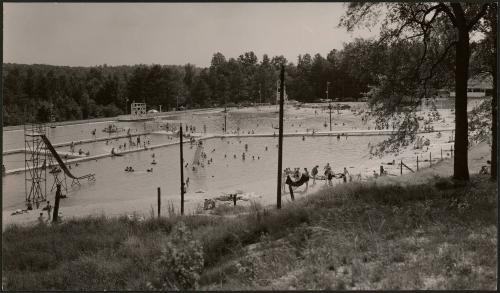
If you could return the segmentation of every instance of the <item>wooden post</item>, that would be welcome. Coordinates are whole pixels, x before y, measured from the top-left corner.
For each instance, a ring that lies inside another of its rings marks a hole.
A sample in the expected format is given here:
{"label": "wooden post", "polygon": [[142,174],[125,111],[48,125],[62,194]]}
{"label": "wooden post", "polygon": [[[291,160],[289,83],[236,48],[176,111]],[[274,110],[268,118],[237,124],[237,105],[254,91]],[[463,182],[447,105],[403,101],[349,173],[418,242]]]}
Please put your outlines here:
{"label": "wooden post", "polygon": [[284,102],[284,64],[281,65],[280,81],[281,81],[280,85],[279,118],[279,140],[278,155],[278,159],[277,194],[277,209],[281,209],[281,196],[282,170],[282,160],[283,138],[283,116],[284,108],[283,110]]}
{"label": "wooden post", "polygon": [[443,160],[443,151],[441,147],[441,160]]}
{"label": "wooden post", "polygon": [[416,166],[418,172],[419,169],[419,158],[417,154]]}
{"label": "wooden post", "polygon": [[160,187],[157,188],[157,192],[158,200],[157,198],[158,204],[157,210],[158,214],[158,218],[160,218],[161,214],[161,191]]}
{"label": "wooden post", "polygon": [[181,215],[185,214],[184,213],[184,179],[183,168],[184,170],[183,163],[183,140],[182,123],[180,123],[180,169],[181,183],[180,187],[181,191]]}
{"label": "wooden post", "polygon": [[57,188],[56,191],[54,208],[52,220],[53,224],[54,223],[58,222],[58,218],[59,208],[61,193],[61,185],[57,183],[56,188]]}
{"label": "wooden post", "polygon": [[432,160],[431,151],[429,154],[429,158],[430,168],[432,165]]}
{"label": "wooden post", "polygon": [[404,174],[403,173],[403,163],[401,159],[400,168],[400,175]]}

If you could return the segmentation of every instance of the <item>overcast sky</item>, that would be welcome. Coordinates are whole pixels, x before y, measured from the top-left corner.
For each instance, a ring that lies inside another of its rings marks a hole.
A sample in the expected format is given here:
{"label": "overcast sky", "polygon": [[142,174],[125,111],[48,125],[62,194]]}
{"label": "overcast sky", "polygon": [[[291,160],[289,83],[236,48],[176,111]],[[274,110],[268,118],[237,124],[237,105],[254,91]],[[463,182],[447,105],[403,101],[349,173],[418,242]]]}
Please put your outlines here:
{"label": "overcast sky", "polygon": [[228,58],[237,56],[248,51],[254,51],[260,61],[264,52],[271,56],[282,55],[296,64],[297,56],[305,53],[326,55],[331,49],[341,49],[343,43],[358,37],[374,36],[377,32],[361,31],[349,33],[343,28],[336,28],[345,9],[342,3],[137,3],[4,3],[4,38],[3,42],[4,62],[32,64],[33,63],[76,66],[110,65],[157,64],[185,64],[189,62],[198,66],[209,66],[213,53],[220,52]]}

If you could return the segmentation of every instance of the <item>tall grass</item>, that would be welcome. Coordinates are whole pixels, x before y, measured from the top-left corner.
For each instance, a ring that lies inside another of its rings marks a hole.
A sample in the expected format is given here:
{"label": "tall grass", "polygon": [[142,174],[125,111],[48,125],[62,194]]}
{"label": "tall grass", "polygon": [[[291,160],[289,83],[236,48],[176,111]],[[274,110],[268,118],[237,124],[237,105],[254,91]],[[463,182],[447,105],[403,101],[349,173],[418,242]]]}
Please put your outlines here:
{"label": "tall grass", "polygon": [[[181,216],[167,203],[167,217],[152,217],[142,222],[122,218],[90,217],[67,221],[58,225],[29,227],[10,226],[3,232],[3,255],[4,289],[21,290],[151,290],[149,284],[165,269],[155,265],[162,256],[162,247],[171,242],[172,228],[182,221],[202,250],[203,268],[199,279],[201,288],[222,289],[364,289],[379,289],[452,288],[491,288],[496,265],[496,185],[483,177],[473,177],[470,184],[460,185],[450,179],[435,178],[425,184],[405,184],[349,183],[330,188],[288,204],[280,211],[254,203],[247,208],[229,207],[215,211],[220,215],[244,213],[231,218],[194,215]],[[441,282],[432,287],[422,274],[433,275]],[[476,259],[465,258],[455,251],[466,251]],[[442,249],[445,243],[453,243],[457,247]],[[476,275],[477,266],[488,273]],[[425,266],[423,273],[418,274],[418,266]],[[400,267],[400,272],[393,271],[392,267]],[[422,249],[429,255],[420,255]],[[445,277],[437,278],[446,271]]]}

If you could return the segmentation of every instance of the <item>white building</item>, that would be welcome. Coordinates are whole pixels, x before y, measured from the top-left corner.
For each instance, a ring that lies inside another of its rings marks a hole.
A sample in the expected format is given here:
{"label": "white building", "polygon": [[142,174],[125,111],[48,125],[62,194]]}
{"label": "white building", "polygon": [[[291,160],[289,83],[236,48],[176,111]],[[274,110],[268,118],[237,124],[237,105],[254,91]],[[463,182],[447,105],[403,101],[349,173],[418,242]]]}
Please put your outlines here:
{"label": "white building", "polygon": [[[493,88],[493,80],[491,74],[483,74],[481,75],[477,75],[473,77],[468,80],[467,91],[467,97],[472,99],[477,98],[483,98],[487,96],[491,96],[491,91]],[[450,97],[453,98],[456,96],[454,91],[450,93]]]}

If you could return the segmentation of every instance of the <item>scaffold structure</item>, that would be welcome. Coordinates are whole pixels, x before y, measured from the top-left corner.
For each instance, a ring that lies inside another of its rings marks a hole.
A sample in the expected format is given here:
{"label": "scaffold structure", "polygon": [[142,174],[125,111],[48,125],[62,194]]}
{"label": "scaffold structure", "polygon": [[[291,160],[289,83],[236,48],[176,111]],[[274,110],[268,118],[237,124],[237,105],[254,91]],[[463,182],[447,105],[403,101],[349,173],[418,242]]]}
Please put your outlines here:
{"label": "scaffold structure", "polygon": [[29,124],[31,125],[24,124],[25,158],[25,199],[27,205],[34,204],[46,201],[47,197],[47,183],[46,172],[48,161],[48,151],[45,147],[44,141],[42,139],[42,135],[45,135],[46,131],[46,126],[43,124]]}

